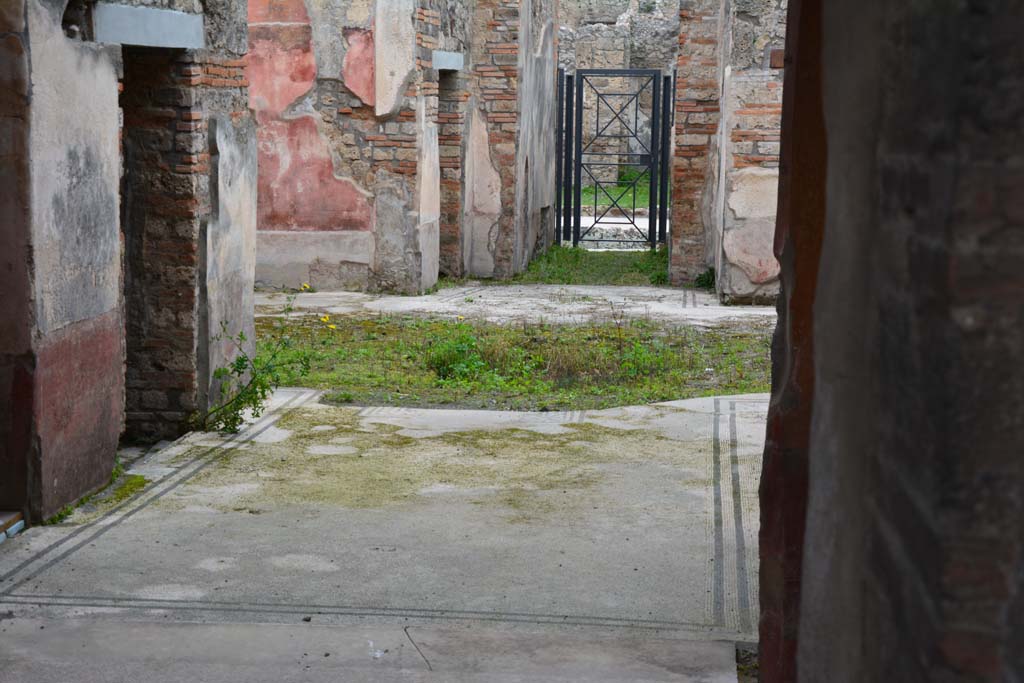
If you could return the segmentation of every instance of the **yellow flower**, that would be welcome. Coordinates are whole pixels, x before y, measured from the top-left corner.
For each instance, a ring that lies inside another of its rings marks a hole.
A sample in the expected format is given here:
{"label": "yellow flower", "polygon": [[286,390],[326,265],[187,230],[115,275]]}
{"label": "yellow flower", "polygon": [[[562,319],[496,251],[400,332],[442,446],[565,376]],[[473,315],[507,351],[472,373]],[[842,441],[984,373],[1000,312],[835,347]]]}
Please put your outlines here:
{"label": "yellow flower", "polygon": [[320,318],[320,321],[326,323],[330,321],[330,317],[329,315],[325,315]]}
{"label": "yellow flower", "polygon": [[308,283],[304,283],[300,286],[303,291],[307,291],[311,289],[310,285]]}
{"label": "yellow flower", "polygon": [[463,316],[457,316],[457,320],[460,321],[466,320],[465,319],[465,317]]}
{"label": "yellow flower", "polygon": [[333,324],[331,324],[327,326],[329,329],[336,330],[337,328],[337,326]]}

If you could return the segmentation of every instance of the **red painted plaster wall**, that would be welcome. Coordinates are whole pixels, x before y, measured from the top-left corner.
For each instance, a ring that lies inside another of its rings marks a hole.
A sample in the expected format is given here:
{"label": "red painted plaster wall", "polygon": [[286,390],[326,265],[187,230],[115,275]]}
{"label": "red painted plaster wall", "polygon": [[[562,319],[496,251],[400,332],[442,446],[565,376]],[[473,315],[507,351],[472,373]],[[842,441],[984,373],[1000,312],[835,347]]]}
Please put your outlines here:
{"label": "red painted plaster wall", "polygon": [[[319,231],[370,230],[372,226],[372,208],[369,197],[350,180],[336,178],[327,138],[319,130],[316,119],[308,113],[292,111],[292,107],[316,87],[317,67],[313,50],[311,21],[302,0],[253,0],[249,3],[250,47],[247,63],[251,102],[257,116],[259,155],[259,228],[265,230]],[[361,64],[369,57],[369,76],[362,78],[353,75],[352,80],[364,93],[368,82],[372,93],[372,37],[358,39],[352,59]]]}
{"label": "red painted plaster wall", "polygon": [[124,369],[123,341],[124,329],[120,312],[116,310],[95,318],[70,325],[40,341],[35,379],[34,405],[39,445],[35,474],[39,481],[39,500],[32,501],[35,519],[44,519],[56,513],[62,506],[109,481],[123,423]]}

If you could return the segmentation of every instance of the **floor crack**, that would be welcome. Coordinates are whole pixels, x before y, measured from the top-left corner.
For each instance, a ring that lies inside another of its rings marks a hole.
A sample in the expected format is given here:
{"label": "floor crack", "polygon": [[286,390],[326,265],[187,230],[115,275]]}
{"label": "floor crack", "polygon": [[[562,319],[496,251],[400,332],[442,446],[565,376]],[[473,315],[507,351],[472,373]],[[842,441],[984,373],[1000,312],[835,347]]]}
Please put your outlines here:
{"label": "floor crack", "polygon": [[409,631],[410,627],[406,627],[403,629],[409,641],[420,655],[423,660],[427,666],[429,671],[433,671],[432,666],[430,662],[424,654],[418,645],[414,640],[411,635]]}

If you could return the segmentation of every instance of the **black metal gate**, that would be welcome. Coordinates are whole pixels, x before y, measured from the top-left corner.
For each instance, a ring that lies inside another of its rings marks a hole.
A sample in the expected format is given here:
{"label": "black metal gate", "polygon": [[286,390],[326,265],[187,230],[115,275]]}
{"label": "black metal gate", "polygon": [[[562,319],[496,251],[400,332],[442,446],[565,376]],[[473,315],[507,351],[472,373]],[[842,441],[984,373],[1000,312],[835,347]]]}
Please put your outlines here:
{"label": "black metal gate", "polygon": [[560,69],[558,75],[558,109],[556,163],[556,242],[578,246],[582,243],[611,248],[655,247],[666,242],[668,232],[674,87],[673,77],[656,70],[622,69],[581,69],[572,74]]}

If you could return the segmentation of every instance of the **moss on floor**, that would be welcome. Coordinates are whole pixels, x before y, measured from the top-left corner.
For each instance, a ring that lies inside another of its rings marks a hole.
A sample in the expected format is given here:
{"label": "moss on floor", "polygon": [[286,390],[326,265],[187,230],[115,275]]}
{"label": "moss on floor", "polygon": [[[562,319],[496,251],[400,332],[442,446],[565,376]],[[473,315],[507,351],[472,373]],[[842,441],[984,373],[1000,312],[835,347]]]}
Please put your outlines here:
{"label": "moss on floor", "polygon": [[[606,474],[601,465],[635,459],[672,461],[674,449],[665,447],[663,436],[643,430],[615,429],[589,423],[565,425],[562,433],[549,434],[520,429],[455,431],[420,438],[398,433],[399,427],[362,420],[355,409],[320,406],[296,409],[283,416],[275,427],[293,432],[286,440],[276,443],[254,443],[221,452],[216,463],[187,484],[184,498],[160,500],[160,506],[183,506],[194,495],[198,502],[207,491],[213,508],[254,511],[283,504],[315,504],[363,509],[415,503],[438,491],[461,491],[472,504],[504,507],[510,522],[527,522],[538,516],[580,508],[580,494],[598,485]],[[352,451],[334,455],[315,454],[311,447],[342,446]],[[216,491],[238,492],[227,500],[218,500]]]}

